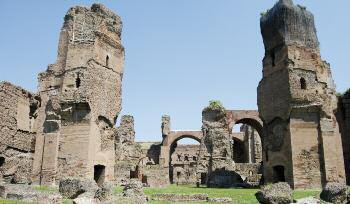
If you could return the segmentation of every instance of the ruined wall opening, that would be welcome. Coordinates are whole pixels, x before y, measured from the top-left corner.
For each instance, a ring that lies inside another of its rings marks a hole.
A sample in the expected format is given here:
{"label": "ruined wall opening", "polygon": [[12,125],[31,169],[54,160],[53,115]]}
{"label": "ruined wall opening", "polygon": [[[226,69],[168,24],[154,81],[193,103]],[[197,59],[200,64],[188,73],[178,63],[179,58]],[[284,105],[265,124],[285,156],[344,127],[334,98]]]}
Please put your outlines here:
{"label": "ruined wall opening", "polygon": [[307,88],[306,80],[302,77],[300,79],[300,87],[302,90],[306,90]]}
{"label": "ruined wall opening", "polygon": [[75,81],[76,87],[77,88],[79,88],[81,85],[81,80],[79,76],[79,72]]}
{"label": "ruined wall opening", "polygon": [[145,184],[149,183],[147,181],[147,176],[146,175],[142,175],[142,177],[141,182]]}
{"label": "ruined wall opening", "polygon": [[199,178],[201,178],[200,183],[201,181],[201,185],[205,185],[207,182],[207,173],[201,173],[201,177]]}
{"label": "ruined wall opening", "polygon": [[243,119],[236,122],[232,129],[232,141],[231,139],[232,147],[232,156],[233,160],[237,163],[262,163],[262,153],[263,155],[262,147],[262,143],[260,135],[259,126],[256,126],[256,124],[248,120]]}
{"label": "ruined wall opening", "polygon": [[232,146],[233,150],[233,160],[237,163],[248,163],[249,161],[247,159],[248,155],[245,155],[248,153],[245,150],[245,148],[244,141],[242,141],[236,138],[233,138]]}
{"label": "ruined wall opening", "polygon": [[274,166],[273,169],[273,180],[275,183],[278,182],[285,182],[285,170],[284,166],[280,165],[276,165],[278,166]]}
{"label": "ruined wall opening", "polygon": [[0,167],[2,167],[5,163],[5,158],[4,157],[0,157]]}
{"label": "ruined wall opening", "polygon": [[275,60],[276,62],[276,57],[275,52],[273,49],[270,53],[271,60],[272,62],[272,66],[275,66],[276,64]]}
{"label": "ruined wall opening", "polygon": [[109,67],[109,56],[107,54],[106,59],[106,63],[105,61],[106,67]]}
{"label": "ruined wall opening", "polygon": [[68,111],[62,111],[61,117],[63,125],[66,125],[72,123],[79,123],[88,122],[90,119],[90,111],[91,111],[90,107],[88,103],[73,103],[71,104],[61,104],[63,110],[70,110]]}
{"label": "ruined wall opening", "polygon": [[130,170],[130,177],[129,175],[130,179],[134,178],[138,178],[138,174],[137,170],[133,171],[134,170]]}
{"label": "ruined wall opening", "polygon": [[102,186],[104,182],[105,178],[105,166],[103,165],[95,165],[94,168],[94,179],[98,186]]}
{"label": "ruined wall opening", "polygon": [[169,178],[171,183],[182,184],[196,184],[196,172],[197,160],[199,152],[200,146],[199,140],[190,136],[181,136],[172,143],[170,147],[169,172]]}

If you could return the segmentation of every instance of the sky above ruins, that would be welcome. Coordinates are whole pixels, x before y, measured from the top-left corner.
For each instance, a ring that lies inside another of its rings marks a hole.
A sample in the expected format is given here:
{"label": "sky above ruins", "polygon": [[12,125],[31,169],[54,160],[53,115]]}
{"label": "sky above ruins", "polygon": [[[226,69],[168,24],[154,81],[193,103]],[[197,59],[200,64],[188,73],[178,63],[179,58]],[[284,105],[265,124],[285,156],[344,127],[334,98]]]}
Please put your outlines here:
{"label": "sky above ruins", "polygon": [[[171,116],[172,129],[201,129],[201,110],[213,99],[220,100],[227,109],[257,109],[257,96],[256,89],[261,78],[262,66],[261,62],[264,52],[259,23],[260,13],[272,7],[275,0],[254,1],[210,0],[150,0],[146,1],[128,0],[113,0],[109,1],[99,1],[121,16],[123,23],[122,41],[126,51],[123,84],[123,110],[121,114],[130,114],[135,117],[136,139],[140,141],[161,141],[160,123],[162,114],[167,114]],[[37,88],[37,74],[45,70],[48,64],[54,63],[56,58],[59,32],[63,22],[63,18],[69,7],[76,5],[90,6],[94,1],[61,0],[49,1],[40,0],[34,1],[0,0],[0,28],[0,57],[1,65],[0,80],[6,80],[34,92]],[[346,0],[328,1],[307,1],[295,0],[294,2],[306,6],[315,16],[322,57],[330,63],[338,92],[343,92],[350,86],[348,78],[349,74],[348,59],[350,55],[350,30],[348,26],[350,1]]]}

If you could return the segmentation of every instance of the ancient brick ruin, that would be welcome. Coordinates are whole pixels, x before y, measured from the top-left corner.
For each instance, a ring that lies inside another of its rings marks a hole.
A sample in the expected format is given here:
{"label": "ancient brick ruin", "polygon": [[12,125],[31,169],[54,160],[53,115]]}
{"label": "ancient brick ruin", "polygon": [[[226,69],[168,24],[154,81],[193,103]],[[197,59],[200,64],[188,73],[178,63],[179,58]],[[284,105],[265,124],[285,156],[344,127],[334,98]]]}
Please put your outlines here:
{"label": "ancient brick ruin", "polygon": [[[38,93],[31,93],[7,82],[0,82],[0,179],[6,183],[23,184],[57,185],[60,180],[67,178],[90,181],[94,181],[101,187],[106,181],[115,184],[124,184],[131,179],[139,179],[145,186],[164,187],[172,183],[206,185],[212,187],[257,186],[263,183],[286,181],[294,188],[320,188],[328,182],[350,182],[350,91],[337,98],[329,64],[321,59],[313,15],[303,7],[295,5],[291,0],[279,0],[272,9],[261,15],[261,31],[265,47],[265,56],[263,62],[263,77],[258,87],[258,110],[227,110],[220,103],[213,101],[202,111],[202,127],[195,130],[172,130],[170,116],[164,115],[161,121],[161,137],[159,142],[135,142],[134,117],[128,115],[120,116],[124,55],[124,48],[121,42],[122,23],[120,17],[101,4],[94,4],[89,8],[78,6],[70,8],[65,17],[59,40],[57,61],[38,76],[39,88]],[[199,145],[183,145],[178,142],[186,137],[197,141]],[[235,124],[242,124],[239,132],[232,131]],[[115,125],[118,117],[121,121],[119,126]]]}
{"label": "ancient brick ruin", "polygon": [[263,77],[258,88],[258,104],[260,116],[264,123],[264,144],[265,153],[263,157],[265,182],[286,181],[294,188],[319,188],[331,181],[344,182],[345,178],[342,144],[337,121],[334,113],[337,108],[337,98],[329,64],[321,59],[319,48],[319,43],[317,38],[313,15],[303,7],[295,5],[291,0],[281,0],[271,9],[261,17],[261,30],[265,47],[265,56],[263,62]]}

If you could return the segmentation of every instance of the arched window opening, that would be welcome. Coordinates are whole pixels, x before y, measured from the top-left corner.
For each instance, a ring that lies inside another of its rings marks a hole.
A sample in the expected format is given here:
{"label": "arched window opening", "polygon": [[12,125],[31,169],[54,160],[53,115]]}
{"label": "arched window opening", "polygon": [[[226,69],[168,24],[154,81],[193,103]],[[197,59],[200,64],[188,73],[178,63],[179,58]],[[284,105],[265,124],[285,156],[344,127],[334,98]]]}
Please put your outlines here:
{"label": "arched window opening", "polygon": [[276,64],[275,60],[276,62],[276,58],[274,50],[272,50],[270,54],[271,54],[272,67],[273,66],[277,65]]}
{"label": "arched window opening", "polygon": [[109,67],[109,56],[107,54],[106,59],[106,67]]}
{"label": "arched window opening", "polygon": [[274,166],[273,169],[273,178],[275,183],[278,182],[285,182],[285,172],[284,174],[285,169],[284,166],[278,165],[279,166]]}
{"label": "arched window opening", "polygon": [[76,84],[76,88],[79,88],[81,84],[81,80],[79,76],[79,74],[78,74],[75,82]]}
{"label": "arched window opening", "polygon": [[189,159],[187,155],[186,154],[184,160],[187,161],[189,161]]}
{"label": "arched window opening", "polygon": [[306,80],[302,77],[300,79],[300,86],[302,90],[306,90],[307,86],[306,84]]}

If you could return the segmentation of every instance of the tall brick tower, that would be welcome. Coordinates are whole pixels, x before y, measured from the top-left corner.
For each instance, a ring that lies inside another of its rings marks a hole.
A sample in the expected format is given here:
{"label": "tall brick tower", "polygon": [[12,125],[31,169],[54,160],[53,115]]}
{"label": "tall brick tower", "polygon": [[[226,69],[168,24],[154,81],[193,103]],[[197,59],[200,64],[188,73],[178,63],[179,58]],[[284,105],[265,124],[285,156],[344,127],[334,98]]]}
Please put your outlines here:
{"label": "tall brick tower", "polygon": [[293,4],[292,0],[279,0],[272,9],[263,14],[260,21],[261,25],[261,31],[265,48],[265,56],[263,60],[263,78],[260,82],[258,89],[258,105],[260,116],[264,123],[264,133],[263,142],[266,154],[263,155],[264,173],[265,182],[287,181],[293,188],[318,188],[330,181],[345,182],[341,140],[336,119],[334,113],[337,106],[337,100],[329,64],[321,59],[313,15],[302,6]]}
{"label": "tall brick tower", "polygon": [[114,180],[114,149],[113,126],[121,108],[121,92],[124,57],[124,49],[121,43],[121,38],[122,23],[119,17],[101,4],[94,4],[89,8],[77,6],[70,9],[65,16],[63,26],[61,30],[58,49],[58,55],[56,63],[49,66],[46,72],[39,74],[39,91],[42,101],[42,105],[38,112],[37,125],[37,130],[33,175],[34,182],[49,184],[57,183],[60,178],[73,177],[90,180],[94,179],[98,183]]}

